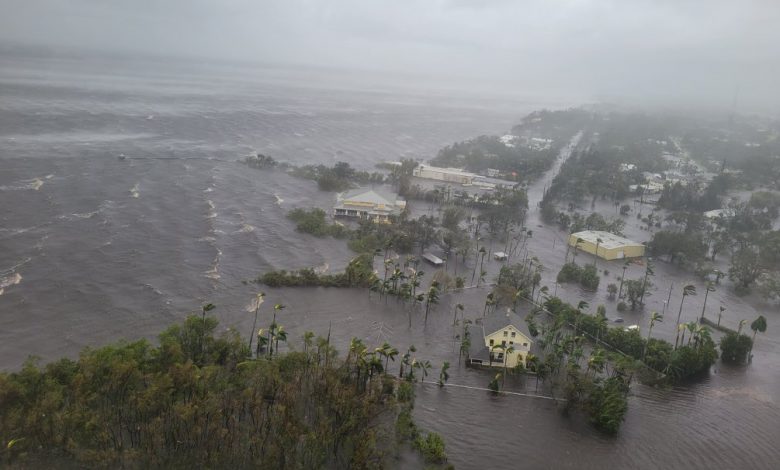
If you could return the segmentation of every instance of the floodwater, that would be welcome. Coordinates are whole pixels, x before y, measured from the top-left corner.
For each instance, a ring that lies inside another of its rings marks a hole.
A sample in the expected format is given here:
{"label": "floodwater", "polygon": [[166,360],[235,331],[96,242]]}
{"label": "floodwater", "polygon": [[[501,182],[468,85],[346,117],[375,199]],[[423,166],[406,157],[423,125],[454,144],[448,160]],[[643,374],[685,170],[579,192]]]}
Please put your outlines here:
{"label": "floodwater", "polygon": [[[245,309],[259,287],[241,282],[269,269],[316,266],[340,269],[352,255],[342,241],[300,235],[284,215],[291,207],[330,207],[336,194],[318,192],[315,184],[274,172],[253,171],[234,161],[255,150],[297,163],[346,161],[363,168],[403,156],[432,157],[441,146],[480,134],[503,132],[528,112],[543,105],[418,92],[408,88],[372,87],[352,76],[346,82],[333,77],[300,79],[300,71],[158,64],[141,67],[97,61],[5,58],[0,63],[0,370],[15,370],[30,353],[48,360],[119,339],[150,338],[206,301],[215,303],[223,327],[234,326],[248,337],[252,317]],[[627,417],[618,438],[604,438],[577,417],[563,417],[552,400],[514,396],[494,397],[480,390],[420,384],[415,416],[421,426],[445,436],[451,462],[458,468],[510,467],[547,468],[776,468],[780,459],[780,343],[780,317],[757,300],[735,298],[725,286],[709,296],[708,311],[727,306],[723,321],[731,326],[762,311],[768,318],[769,330],[757,340],[753,364],[739,368],[716,365],[708,379],[667,391],[634,385]],[[324,335],[330,326],[342,352],[353,335],[373,346],[388,341],[403,351],[410,343],[418,347],[417,357],[433,362],[430,380],[435,380],[442,361],[452,362],[450,383],[484,388],[491,374],[459,366],[452,324],[453,304],[464,303],[467,317],[480,317],[486,288],[444,294],[425,325],[421,311],[412,311],[413,329],[408,328],[409,308],[391,299],[370,298],[365,290],[312,289],[267,289],[267,304],[285,303],[281,322],[290,333],[292,348],[306,329]],[[535,231],[528,248],[546,267],[543,283],[553,288],[555,275],[563,262],[565,234],[538,222],[538,214],[532,210],[527,227]],[[604,298],[604,285],[619,272],[621,264],[610,263],[599,294],[584,293],[572,286],[557,286],[558,294],[571,301],[587,299],[593,307],[603,302],[614,317],[614,303]],[[660,290],[651,296],[646,311],[662,309],[669,281],[679,285],[689,276],[658,262],[654,281]],[[531,200],[537,202],[556,169],[529,189]],[[686,320],[701,311],[702,295],[687,299]],[[670,318],[654,328],[654,334],[671,337],[674,323]],[[507,388],[532,391],[535,383],[509,378]],[[626,324],[646,322],[647,313],[627,312]],[[629,224],[627,234],[643,240],[650,236]],[[626,275],[639,278],[643,268],[635,265]],[[675,289],[670,305],[676,311],[680,298]],[[485,258],[491,276],[500,267]]]}

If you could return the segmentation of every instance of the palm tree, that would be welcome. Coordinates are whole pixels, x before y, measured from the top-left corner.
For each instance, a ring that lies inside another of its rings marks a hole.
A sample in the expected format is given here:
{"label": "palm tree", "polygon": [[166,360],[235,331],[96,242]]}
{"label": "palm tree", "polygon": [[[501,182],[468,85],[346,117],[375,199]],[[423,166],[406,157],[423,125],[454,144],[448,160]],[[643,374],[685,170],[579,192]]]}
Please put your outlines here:
{"label": "palm tree", "polygon": [[583,310],[588,310],[589,306],[588,302],[581,300],[578,304],[576,310],[574,336],[576,336],[580,319],[583,312]]}
{"label": "palm tree", "polygon": [[[649,256],[647,259],[646,269],[643,281],[641,294],[639,300],[640,304],[644,305],[643,301],[645,294],[647,290],[648,276],[653,276],[654,274],[652,260]],[[694,290],[695,292],[695,287]]]}
{"label": "palm tree", "polygon": [[[485,272],[483,270],[483,265],[485,256],[487,253],[487,252],[484,247],[484,246],[480,248],[479,252],[481,256],[480,265],[479,269],[481,274],[479,278],[477,280],[477,286],[481,285],[480,284],[480,281],[484,281],[484,276]],[[473,283],[473,278],[472,281]]]}
{"label": "palm tree", "polygon": [[[274,345],[273,339],[275,336],[278,325],[276,323],[276,316],[278,312],[280,312],[286,308],[286,306],[279,303],[274,305],[273,310],[273,319],[268,331],[269,356],[269,357],[273,355],[273,343]],[[276,343],[278,344],[278,340]]]}
{"label": "palm tree", "polygon": [[257,333],[257,343],[255,355],[259,358],[261,353],[266,346],[268,342],[268,338],[266,336],[266,331],[263,329],[259,329]]}
{"label": "palm tree", "polygon": [[254,319],[252,331],[250,335],[249,348],[251,355],[252,345],[256,330],[256,326],[258,315],[259,309],[264,300],[266,294],[263,292],[259,292],[256,296],[254,308]]}
{"label": "palm tree", "polygon": [[715,291],[715,287],[714,283],[710,281],[711,282],[708,282],[706,286],[704,303],[702,309],[701,317],[700,318],[700,322],[704,320],[705,316],[705,311],[707,302],[708,294]]}
{"label": "palm tree", "polygon": [[584,243],[584,239],[580,238],[577,238],[577,239],[574,246],[573,257],[572,262],[576,262],[576,258],[578,250],[582,243]]}
{"label": "palm tree", "polygon": [[690,333],[689,336],[687,345],[689,346],[696,332],[697,322],[693,321],[692,321],[685,324],[688,331]]}
{"label": "palm tree", "polygon": [[200,336],[199,345],[199,352],[202,359],[205,359],[204,342],[206,330],[206,313],[216,308],[215,304],[209,303],[202,305],[202,328]]}
{"label": "palm tree", "polygon": [[597,238],[596,241],[596,249],[594,255],[594,266],[597,266],[598,252],[598,251],[600,244],[604,241],[600,238]]}
{"label": "palm tree", "polygon": [[448,369],[450,368],[450,364],[448,361],[444,361],[441,368],[439,378],[439,387],[443,387],[449,378]]}
{"label": "palm tree", "polygon": [[[422,361],[418,361],[415,359],[412,364],[412,367],[420,369],[421,373],[421,382],[424,382],[427,376],[428,372],[432,367],[429,360]],[[413,379],[413,375],[411,378]]]}
{"label": "palm tree", "polygon": [[657,311],[653,311],[650,319],[648,332],[647,339],[645,343],[642,358],[643,362],[646,355],[647,349],[651,335],[653,327],[654,327],[655,323],[663,321],[663,315],[659,314]]}
{"label": "palm tree", "polygon": [[619,290],[618,295],[618,299],[622,299],[622,289],[625,276],[626,269],[628,268],[631,262],[632,261],[628,260],[624,263],[623,267],[623,271],[621,276]]}
{"label": "palm tree", "polygon": [[600,348],[596,348],[590,355],[587,362],[586,375],[590,370],[594,370],[594,377],[596,372],[603,372],[606,362],[606,355],[604,350]]}
{"label": "palm tree", "polygon": [[402,356],[401,363],[399,370],[399,378],[403,378],[404,366],[410,367],[410,362],[411,354],[416,351],[415,345],[410,345],[406,353]]}
{"label": "palm tree", "polygon": [[674,349],[676,350],[678,346],[678,343],[680,339],[680,334],[682,331],[682,342],[684,342],[684,333],[686,328],[686,324],[679,324],[678,322],[677,327],[677,331],[675,345]]}
{"label": "palm tree", "polygon": [[457,321],[457,315],[458,311],[463,312],[464,308],[463,304],[459,303],[455,305],[454,310],[453,322],[453,326],[455,326]]}
{"label": "palm tree", "polygon": [[545,285],[546,286],[541,287],[539,291],[539,295],[537,297],[536,303],[538,304],[543,296],[547,301],[549,292],[549,287]]}
{"label": "palm tree", "polygon": [[681,324],[680,323],[680,319],[684,302],[686,297],[690,295],[696,295],[696,290],[694,285],[688,284],[683,287],[681,303],[680,306],[677,319],[677,325]]}
{"label": "palm tree", "polygon": [[486,299],[484,306],[483,313],[483,318],[485,317],[488,310],[490,306],[494,304],[494,296],[493,292],[491,292],[487,294]]}
{"label": "palm tree", "polygon": [[747,325],[747,320],[743,319],[744,320],[740,320],[738,328],[737,335],[740,335],[743,328],[746,323]]}
{"label": "palm tree", "polygon": [[505,379],[507,367],[507,360],[509,355],[514,353],[515,349],[512,345],[508,345],[503,347],[503,370],[502,387],[505,382]]}
{"label": "palm tree", "polygon": [[280,325],[277,329],[275,335],[274,334],[276,353],[278,357],[279,351],[279,342],[280,340],[284,342],[288,341],[287,340],[287,333],[284,328],[284,327]]}
{"label": "palm tree", "polygon": [[[759,332],[765,333],[767,328],[767,324],[766,319],[763,315],[761,315],[749,325],[753,332],[753,343],[755,342],[756,333]],[[751,354],[753,345],[751,343]]]}
{"label": "palm tree", "polygon": [[426,326],[427,324],[427,320],[430,307],[432,304],[434,305],[438,304],[439,299],[438,294],[438,288],[439,284],[437,281],[433,281],[428,291],[426,300],[425,321]]}
{"label": "palm tree", "polygon": [[313,340],[315,336],[313,332],[309,331],[307,331],[302,335],[302,339],[304,347],[304,353],[308,356],[309,351],[311,347],[313,344]]}

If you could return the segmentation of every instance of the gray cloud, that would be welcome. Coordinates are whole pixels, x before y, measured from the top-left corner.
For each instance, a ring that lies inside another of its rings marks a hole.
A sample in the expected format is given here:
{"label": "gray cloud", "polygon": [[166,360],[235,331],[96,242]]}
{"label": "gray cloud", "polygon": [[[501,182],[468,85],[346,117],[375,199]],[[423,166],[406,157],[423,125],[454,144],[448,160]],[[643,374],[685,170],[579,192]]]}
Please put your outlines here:
{"label": "gray cloud", "polygon": [[424,77],[427,82],[523,93],[563,94],[585,98],[599,97],[666,103],[682,99],[687,102],[729,106],[736,86],[740,88],[740,102],[746,107],[776,110],[780,101],[774,85],[780,82],[780,3],[770,0],[516,0],[473,1],[465,0],[105,0],[0,0],[0,42],[75,47],[181,56],[357,68]]}

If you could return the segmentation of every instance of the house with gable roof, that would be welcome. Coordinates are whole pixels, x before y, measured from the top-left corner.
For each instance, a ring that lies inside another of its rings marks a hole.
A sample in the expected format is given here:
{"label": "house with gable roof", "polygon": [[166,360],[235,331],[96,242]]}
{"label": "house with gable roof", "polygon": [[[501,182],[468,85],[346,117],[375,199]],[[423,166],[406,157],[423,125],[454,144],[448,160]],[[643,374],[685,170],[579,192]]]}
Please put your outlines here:
{"label": "house with gable roof", "polygon": [[477,327],[481,327],[481,335],[474,334],[468,356],[468,364],[477,365],[512,368],[520,364],[526,365],[526,360],[534,343],[529,332],[525,321],[518,315],[509,310],[505,313],[496,312],[485,317]]}

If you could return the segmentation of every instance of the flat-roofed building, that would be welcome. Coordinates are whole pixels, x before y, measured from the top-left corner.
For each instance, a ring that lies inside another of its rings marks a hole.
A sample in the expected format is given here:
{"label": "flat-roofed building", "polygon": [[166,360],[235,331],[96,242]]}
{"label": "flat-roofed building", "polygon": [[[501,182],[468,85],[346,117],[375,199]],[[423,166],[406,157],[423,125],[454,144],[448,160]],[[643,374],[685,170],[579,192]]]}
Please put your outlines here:
{"label": "flat-roofed building", "polygon": [[340,194],[334,209],[334,216],[350,217],[370,219],[376,222],[389,222],[392,216],[400,216],[406,206],[406,201],[394,194],[377,189],[357,189]]}
{"label": "flat-roofed building", "polygon": [[477,180],[481,176],[464,171],[460,169],[452,168],[443,168],[420,164],[413,171],[413,176],[420,178],[436,180],[468,185],[473,184],[476,178]]}
{"label": "flat-roofed building", "polygon": [[641,257],[644,256],[645,250],[644,244],[604,231],[599,231],[589,230],[571,234],[568,241],[569,245],[583,251],[597,256],[606,260]]}

